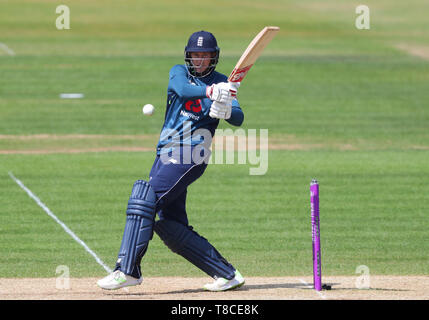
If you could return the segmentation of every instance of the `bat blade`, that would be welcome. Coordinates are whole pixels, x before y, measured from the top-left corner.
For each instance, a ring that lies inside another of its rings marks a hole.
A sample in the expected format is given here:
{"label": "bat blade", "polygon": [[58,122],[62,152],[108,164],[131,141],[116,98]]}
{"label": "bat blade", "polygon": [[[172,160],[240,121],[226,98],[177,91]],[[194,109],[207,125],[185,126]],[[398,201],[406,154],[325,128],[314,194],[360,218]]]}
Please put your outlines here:
{"label": "bat blade", "polygon": [[255,37],[248,46],[244,52],[235,66],[228,79],[229,82],[241,82],[258,58],[262,53],[263,50],[274,37],[281,28],[274,26],[267,26],[260,32]]}

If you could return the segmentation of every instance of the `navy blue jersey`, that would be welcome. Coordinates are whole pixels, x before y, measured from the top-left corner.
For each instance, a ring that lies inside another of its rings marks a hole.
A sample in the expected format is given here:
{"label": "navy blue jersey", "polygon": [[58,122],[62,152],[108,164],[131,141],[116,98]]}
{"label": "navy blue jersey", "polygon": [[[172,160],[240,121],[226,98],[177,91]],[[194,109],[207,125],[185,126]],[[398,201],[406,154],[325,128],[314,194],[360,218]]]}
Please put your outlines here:
{"label": "navy blue jersey", "polygon": [[[157,147],[157,154],[169,152],[176,146],[194,146],[202,142],[203,138],[195,139],[191,139],[194,132],[199,129],[207,129],[213,137],[220,120],[209,117],[210,107],[212,102],[206,95],[206,87],[221,82],[227,82],[227,77],[220,73],[214,71],[208,76],[201,78],[197,78],[190,75],[187,70],[185,65],[175,65],[170,71],[169,76],[168,93],[164,124],[162,129]],[[241,125],[244,116],[237,100],[233,99],[231,117],[226,121],[233,125]],[[168,148],[163,148],[168,145]]]}

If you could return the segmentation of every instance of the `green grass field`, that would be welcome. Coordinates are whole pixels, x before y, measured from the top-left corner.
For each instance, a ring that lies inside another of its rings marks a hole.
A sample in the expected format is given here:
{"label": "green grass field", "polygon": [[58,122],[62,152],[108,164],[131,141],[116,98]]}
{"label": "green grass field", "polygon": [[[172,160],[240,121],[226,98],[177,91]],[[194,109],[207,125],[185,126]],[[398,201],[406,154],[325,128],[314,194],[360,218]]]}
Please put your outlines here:
{"label": "green grass field", "polygon": [[[371,4],[371,30],[355,29],[357,1],[218,1],[215,6],[199,1],[61,1],[71,9],[71,29],[60,31],[55,28],[57,2],[49,1],[5,1],[0,2],[0,41],[15,52],[14,57],[0,48],[0,235],[0,277],[55,277],[57,265],[68,265],[72,277],[105,276],[105,270],[19,187],[8,173],[15,175],[110,267],[114,264],[123,232],[126,205],[134,179],[147,179],[155,154],[151,151],[84,152],[96,148],[154,148],[163,121],[169,68],[183,62],[183,49],[190,34],[203,28],[216,34],[221,50],[221,59],[216,70],[228,74],[251,39],[266,25],[278,25],[282,29],[243,81],[238,97],[245,114],[244,129],[269,129],[270,143],[281,147],[269,149],[269,172],[260,176],[249,176],[250,165],[211,165],[202,178],[190,186],[187,206],[191,225],[214,244],[245,276],[312,275],[309,183],[313,177],[320,181],[323,273],[327,275],[355,275],[356,266],[367,265],[373,275],[424,275],[429,273],[429,230],[427,226],[429,195],[429,64],[423,53],[429,54],[428,3],[422,0],[394,4],[386,0]],[[168,250],[155,234],[143,262],[144,276],[203,276],[202,272]],[[153,117],[143,117],[140,107],[151,102],[157,109]],[[76,100],[61,100],[59,93],[82,92],[86,97]],[[225,122],[219,128],[229,128]]]}

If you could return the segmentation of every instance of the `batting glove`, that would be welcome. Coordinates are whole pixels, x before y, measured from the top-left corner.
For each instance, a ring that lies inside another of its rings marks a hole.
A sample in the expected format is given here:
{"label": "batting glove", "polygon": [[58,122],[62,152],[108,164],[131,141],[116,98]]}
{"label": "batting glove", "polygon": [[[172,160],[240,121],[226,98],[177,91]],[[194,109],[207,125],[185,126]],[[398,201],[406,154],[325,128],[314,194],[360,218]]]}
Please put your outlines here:
{"label": "batting glove", "polygon": [[238,86],[234,84],[232,84],[228,82],[222,82],[220,83],[211,85],[206,88],[206,96],[213,101],[214,101],[226,104],[231,104],[233,99],[235,98],[237,94],[237,90]]}
{"label": "batting glove", "polygon": [[228,104],[218,102],[214,101],[211,106],[209,114],[210,117],[220,119],[229,119],[231,116],[232,106],[230,103]]}

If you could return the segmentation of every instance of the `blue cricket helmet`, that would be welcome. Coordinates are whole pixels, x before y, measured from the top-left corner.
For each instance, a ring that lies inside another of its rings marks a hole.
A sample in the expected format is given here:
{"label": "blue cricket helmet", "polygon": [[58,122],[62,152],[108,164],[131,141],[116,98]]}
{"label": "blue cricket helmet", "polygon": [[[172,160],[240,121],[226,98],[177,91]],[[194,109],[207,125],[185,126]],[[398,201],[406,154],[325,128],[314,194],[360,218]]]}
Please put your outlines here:
{"label": "blue cricket helmet", "polygon": [[[185,48],[185,62],[187,66],[188,71],[192,76],[197,77],[203,77],[207,76],[213,72],[218,62],[220,49],[217,44],[216,39],[212,33],[205,31],[199,31],[194,33],[190,36],[187,44]],[[200,73],[196,72],[191,59],[190,52],[214,52],[215,54],[211,59],[210,65],[204,72]]]}

